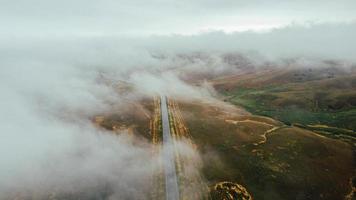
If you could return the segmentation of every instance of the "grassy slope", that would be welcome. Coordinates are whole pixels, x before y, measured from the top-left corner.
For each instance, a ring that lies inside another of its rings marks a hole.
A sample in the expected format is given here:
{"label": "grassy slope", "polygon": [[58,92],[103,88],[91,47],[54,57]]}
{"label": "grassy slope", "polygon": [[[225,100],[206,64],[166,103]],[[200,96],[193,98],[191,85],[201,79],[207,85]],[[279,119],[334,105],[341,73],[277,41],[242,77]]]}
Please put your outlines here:
{"label": "grassy slope", "polygon": [[231,80],[219,81],[217,85],[218,90],[226,97],[226,99],[234,104],[242,106],[252,113],[272,117],[288,124],[297,123],[306,125],[311,124],[322,124],[347,129],[356,130],[356,93],[356,75],[343,75],[339,77],[332,78],[330,77],[314,79],[310,77],[306,80],[292,79],[291,76],[297,72],[286,72],[276,77],[271,73],[265,72],[266,76],[257,73],[248,75],[247,79],[242,77],[236,77],[241,81]]}
{"label": "grassy slope", "polygon": [[[265,118],[254,116],[239,116],[233,117],[225,114],[217,108],[210,108],[203,104],[181,103],[184,118],[192,135],[193,139],[202,155],[204,164],[203,173],[211,185],[221,181],[229,181],[241,184],[253,195],[254,199],[269,199],[273,200],[286,199],[342,199],[345,194],[349,192],[348,179],[353,176],[352,147],[344,142],[319,136],[312,132],[296,127],[288,127],[282,128],[269,135],[266,143],[257,146],[253,144],[262,140],[260,136],[271,127],[257,122],[266,122]],[[227,123],[225,119],[240,120],[249,119],[256,122],[249,121],[237,124]],[[283,126],[283,124],[270,119],[268,123],[277,126]]]}
{"label": "grassy slope", "polygon": [[[271,92],[269,88],[253,89],[249,89],[241,88],[231,92],[225,93],[225,95],[231,96],[228,100],[234,104],[244,107],[249,111],[256,114],[272,117],[288,124],[296,123],[307,124],[322,124],[354,130],[356,130],[356,124],[354,123],[356,120],[356,107],[352,107],[338,110],[333,110],[313,109],[313,105],[305,105],[304,103],[305,99],[301,99],[288,97],[280,97],[281,94],[277,92]],[[286,101],[286,105],[275,105],[274,102],[279,100]],[[301,91],[299,95],[305,97],[306,94]],[[289,94],[293,96],[297,94]]]}

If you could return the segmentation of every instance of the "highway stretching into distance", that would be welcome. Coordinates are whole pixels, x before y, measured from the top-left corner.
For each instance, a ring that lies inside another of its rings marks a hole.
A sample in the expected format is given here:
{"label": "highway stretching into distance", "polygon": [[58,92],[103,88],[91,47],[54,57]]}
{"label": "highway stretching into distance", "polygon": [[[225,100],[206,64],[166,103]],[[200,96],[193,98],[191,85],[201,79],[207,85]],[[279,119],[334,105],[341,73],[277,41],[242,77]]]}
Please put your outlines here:
{"label": "highway stretching into distance", "polygon": [[173,148],[173,140],[171,135],[170,128],[168,113],[167,101],[165,96],[161,96],[161,110],[163,138],[163,162],[165,174],[166,199],[169,200],[179,200],[179,192],[177,175],[176,171],[174,155]]}

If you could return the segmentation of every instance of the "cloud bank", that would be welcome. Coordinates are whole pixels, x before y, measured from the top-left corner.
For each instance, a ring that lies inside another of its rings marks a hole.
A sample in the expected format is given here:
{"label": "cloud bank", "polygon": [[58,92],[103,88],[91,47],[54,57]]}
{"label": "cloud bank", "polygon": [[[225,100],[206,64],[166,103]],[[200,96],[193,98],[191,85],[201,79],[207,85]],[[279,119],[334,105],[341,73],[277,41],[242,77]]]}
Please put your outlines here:
{"label": "cloud bank", "polygon": [[341,0],[337,1],[327,0],[318,0],[310,1],[304,0],[294,1],[272,0],[267,3],[259,0],[246,1],[242,0],[197,0],[193,1],[187,0],[178,1],[172,0],[165,1],[155,0],[148,2],[140,0],[127,1],[123,0],[88,1],[80,0],[74,1],[66,0],[58,1],[34,0],[30,1],[24,0],[1,0],[0,16],[1,34],[18,35],[28,34],[33,35],[58,35],[69,34],[90,35],[103,34],[110,35],[114,34],[131,35],[170,34],[174,33],[183,34],[194,34],[200,31],[221,29],[228,31],[262,30],[284,26],[294,22],[303,23],[312,21],[322,23],[342,23],[356,20],[355,8],[356,4],[354,0]]}
{"label": "cloud bank", "polygon": [[[94,127],[89,119],[97,114],[111,110],[113,105],[124,104],[129,98],[137,98],[154,93],[158,93],[191,98],[212,98],[213,91],[203,79],[216,75],[222,75],[237,72],[245,67],[256,67],[270,63],[283,67],[283,59],[296,58],[314,62],[299,62],[300,67],[306,64],[318,65],[324,60],[338,60],[341,64],[337,67],[349,66],[355,62],[356,44],[354,39],[356,23],[345,24],[311,24],[307,27],[296,25],[261,33],[247,32],[227,34],[223,32],[212,32],[188,36],[177,35],[140,37],[106,36],[49,36],[44,37],[30,36],[0,36],[0,86],[2,103],[0,107],[0,132],[2,139],[0,143],[0,195],[11,195],[18,190],[41,193],[56,191],[69,193],[73,190],[89,191],[93,188],[110,192],[112,198],[129,199],[144,199],[150,189],[147,185],[152,174],[157,169],[156,158],[149,155],[150,145],[143,139],[129,137],[125,134],[115,136]],[[111,83],[117,83],[121,81],[133,86],[134,90],[129,94],[119,94],[112,85],[102,80],[107,80]],[[203,81],[198,84],[195,79]]]}

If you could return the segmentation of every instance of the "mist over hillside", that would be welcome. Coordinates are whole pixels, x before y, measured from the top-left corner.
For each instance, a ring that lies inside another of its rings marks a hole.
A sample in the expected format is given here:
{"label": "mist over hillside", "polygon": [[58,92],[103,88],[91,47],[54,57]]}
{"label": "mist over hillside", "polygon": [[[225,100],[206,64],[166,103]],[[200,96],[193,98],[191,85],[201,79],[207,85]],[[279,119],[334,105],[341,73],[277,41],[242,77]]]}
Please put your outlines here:
{"label": "mist over hillside", "polygon": [[[273,83],[281,84],[323,80],[327,78],[342,78],[356,73],[356,24],[354,20],[345,20],[348,16],[340,16],[337,21],[327,20],[319,22],[304,23],[304,18],[292,23],[282,22],[268,29],[229,31],[214,26],[185,33],[183,26],[171,27],[171,21],[179,22],[179,18],[170,14],[172,6],[165,7],[160,14],[153,14],[157,11],[146,4],[144,16],[152,16],[146,26],[138,17],[131,21],[120,21],[116,23],[112,16],[125,17],[132,14],[116,14],[115,9],[105,6],[97,8],[93,2],[75,2],[63,17],[68,20],[68,29],[59,32],[54,25],[63,6],[43,1],[28,3],[20,0],[18,7],[6,0],[4,4],[15,12],[0,10],[4,24],[0,31],[0,86],[2,102],[0,106],[1,118],[0,134],[2,138],[0,142],[0,199],[9,199],[20,192],[30,199],[43,199],[51,192],[79,195],[80,191],[99,199],[95,191],[105,191],[109,194],[107,199],[148,199],[152,174],[159,173],[158,157],[150,154],[152,145],[148,139],[138,134],[130,135],[125,129],[116,135],[93,124],[95,116],[114,113],[118,116],[132,114],[131,106],[139,104],[148,116],[153,113],[141,102],[156,95],[162,95],[186,101],[198,100],[213,103],[232,110],[232,102],[225,101],[221,94],[246,85],[254,90],[249,97],[267,81],[255,77],[247,78],[244,83],[230,81],[229,76],[250,74],[273,71]],[[349,108],[354,106],[354,79],[350,78],[349,85],[338,89],[349,89],[345,101],[333,101],[334,96],[329,96],[320,109]],[[192,174],[200,172],[203,164],[201,160],[206,157],[183,141],[179,151],[185,156],[197,161],[189,166]],[[216,4],[210,1],[205,11],[207,16],[211,12],[223,19],[218,13],[233,13],[228,6],[221,6],[220,11],[214,11]],[[95,10],[93,16],[87,11],[82,11],[83,20],[76,15],[75,20],[71,20],[79,5]],[[152,23],[158,19],[172,31],[160,34],[159,23]],[[185,20],[189,27],[205,26],[197,20]],[[281,98],[272,105],[278,106],[290,103],[277,94],[273,94]],[[102,18],[109,20],[113,27],[119,24],[117,29],[97,22]],[[119,10],[136,9],[137,5],[128,3]],[[293,75],[274,76],[276,71],[285,71]],[[28,27],[25,15],[15,15],[23,11],[28,11]],[[230,98],[245,103],[246,96],[240,99],[235,96]],[[245,6],[263,9],[253,2]],[[192,3],[192,10],[205,2]],[[310,82],[310,87],[322,84],[318,82]],[[142,25],[142,35],[136,26]],[[39,8],[43,8],[39,14],[34,14]],[[188,17],[197,15],[189,11]],[[292,6],[280,4],[281,8]],[[58,21],[58,27],[65,23]],[[83,29],[78,28],[83,21]],[[112,14],[104,16],[105,11]],[[36,2],[41,6],[36,8]],[[321,18],[326,14],[321,12]],[[255,111],[251,109],[246,113]]]}

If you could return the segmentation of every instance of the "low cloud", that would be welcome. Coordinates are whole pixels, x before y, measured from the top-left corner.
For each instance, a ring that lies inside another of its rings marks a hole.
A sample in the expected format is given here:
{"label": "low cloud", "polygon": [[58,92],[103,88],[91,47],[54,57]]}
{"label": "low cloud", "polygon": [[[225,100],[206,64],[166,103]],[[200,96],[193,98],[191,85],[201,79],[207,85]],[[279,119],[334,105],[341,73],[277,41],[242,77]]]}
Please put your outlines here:
{"label": "low cloud", "polygon": [[348,23],[332,23],[320,24],[316,23],[302,24],[293,24],[280,28],[273,29],[265,32],[256,32],[250,31],[240,32],[236,32],[228,34],[222,31],[215,31],[189,36],[181,36],[177,35],[171,36],[158,36],[151,41],[147,46],[152,49],[159,50],[163,52],[169,51],[182,52],[202,51],[205,52],[223,52],[227,53],[236,52],[242,53],[253,60],[264,58],[268,60],[275,60],[299,57],[325,59],[337,59],[355,62],[356,42],[353,38],[356,33],[356,22]]}
{"label": "low cloud", "polygon": [[[154,94],[163,94],[171,96],[189,98],[213,98],[214,91],[205,78],[236,73],[247,68],[273,65],[281,67],[292,61],[297,67],[321,65],[350,66],[354,63],[356,26],[352,24],[330,24],[305,26],[292,26],[263,33],[248,32],[228,34],[221,32],[214,32],[191,36],[160,36],[135,38],[97,37],[68,37],[50,38],[22,37],[11,40],[7,37],[0,38],[2,44],[0,48],[0,86],[2,103],[0,107],[0,134],[2,138],[0,142],[0,197],[5,197],[19,191],[44,193],[52,191],[67,192],[74,190],[82,191],[103,187],[115,198],[126,199],[142,199],[147,195],[149,180],[153,172],[157,169],[156,158],[150,154],[151,147],[148,142],[142,139],[125,135],[115,136],[93,126],[89,119],[97,114],[111,111],[113,106],[124,105],[128,100]],[[133,88],[127,93],[119,93],[116,87],[117,83],[124,83]],[[196,152],[188,148],[184,151],[195,156]],[[325,64],[325,60],[335,60],[339,61]]]}

